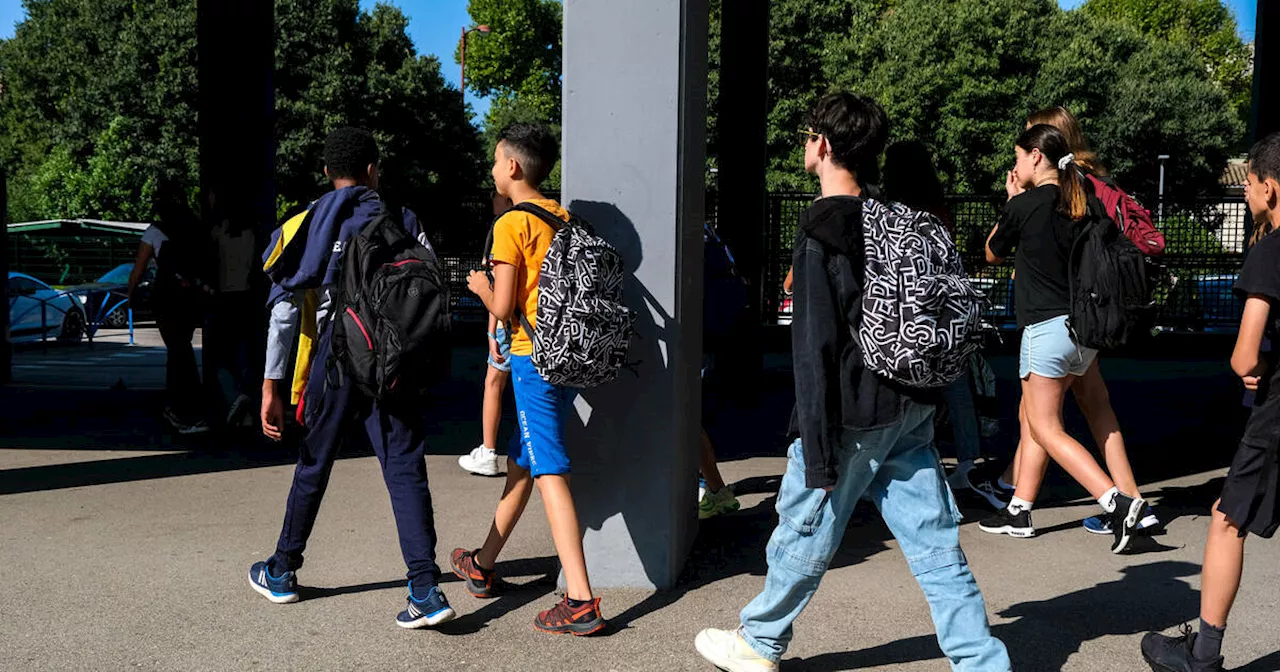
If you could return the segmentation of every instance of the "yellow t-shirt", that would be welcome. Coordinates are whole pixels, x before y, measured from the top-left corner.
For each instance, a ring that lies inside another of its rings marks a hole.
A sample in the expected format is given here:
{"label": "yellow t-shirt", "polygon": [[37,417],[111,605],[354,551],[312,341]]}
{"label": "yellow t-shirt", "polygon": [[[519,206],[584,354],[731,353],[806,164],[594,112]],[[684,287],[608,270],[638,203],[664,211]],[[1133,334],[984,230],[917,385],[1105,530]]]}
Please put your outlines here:
{"label": "yellow t-shirt", "polygon": [[[491,254],[493,261],[513,265],[516,269],[516,308],[523,313],[533,328],[537,329],[536,318],[540,269],[555,233],[551,226],[535,215],[518,211],[512,211],[502,216],[494,225],[494,242]],[[520,356],[533,355],[533,343],[518,319],[513,320],[512,354]],[[569,218],[568,212],[552,199],[534,199],[527,202],[540,207],[567,222]]]}

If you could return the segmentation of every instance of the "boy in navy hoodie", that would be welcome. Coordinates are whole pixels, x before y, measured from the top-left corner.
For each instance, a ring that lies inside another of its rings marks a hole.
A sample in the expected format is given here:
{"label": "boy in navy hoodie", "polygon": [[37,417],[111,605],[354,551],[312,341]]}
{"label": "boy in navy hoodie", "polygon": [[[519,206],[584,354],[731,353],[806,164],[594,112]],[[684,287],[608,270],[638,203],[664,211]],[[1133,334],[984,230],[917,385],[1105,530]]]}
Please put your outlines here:
{"label": "boy in navy hoodie", "polygon": [[[262,423],[265,435],[278,441],[282,436],[285,406],[280,387],[286,376],[289,354],[298,347],[290,396],[306,429],[286,507],[284,524],[273,556],[250,567],[249,585],[274,604],[298,601],[296,571],[302,567],[304,550],[340,448],[346,440],[369,441],[378,459],[390,497],[409,580],[408,606],[395,619],[400,628],[422,628],[448,621],[456,616],[437,584],[439,572],[435,559],[436,536],[424,458],[424,427],[420,406],[409,399],[374,401],[355,389],[347,376],[330,375],[330,310],[339,279],[344,247],[385,208],[377,193],[379,152],[373,136],[364,129],[344,128],[332,132],[325,143],[325,173],[335,188],[277,230],[264,257],[264,267],[273,284],[269,301],[271,314],[263,388]],[[414,213],[403,210],[405,229],[426,244]]]}

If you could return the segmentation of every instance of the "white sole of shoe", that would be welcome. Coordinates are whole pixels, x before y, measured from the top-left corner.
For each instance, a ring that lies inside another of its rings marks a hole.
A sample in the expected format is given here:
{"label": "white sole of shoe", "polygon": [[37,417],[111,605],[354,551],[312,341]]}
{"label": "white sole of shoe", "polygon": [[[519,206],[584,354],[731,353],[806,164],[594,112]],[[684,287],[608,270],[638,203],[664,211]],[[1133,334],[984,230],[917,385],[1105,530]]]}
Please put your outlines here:
{"label": "white sole of shoe", "polygon": [[290,594],[281,596],[274,593],[265,587],[260,585],[253,579],[252,572],[250,572],[249,579],[249,584],[253,589],[271,602],[277,604],[285,604],[299,602],[299,597],[297,593]]}
{"label": "white sole of shoe", "polygon": [[456,613],[451,607],[429,616],[424,616],[411,622],[403,622],[397,619],[396,622],[399,627],[406,629],[417,629],[435,626],[452,620],[456,617]]}
{"label": "white sole of shoe", "polygon": [[1132,539],[1137,526],[1147,505],[1145,501],[1141,499],[1135,499],[1131,504],[1128,512],[1124,520],[1124,528],[1118,541],[1113,546],[1111,550],[1112,554],[1119,554],[1125,551],[1128,547]]}
{"label": "white sole of shoe", "polygon": [[699,654],[718,669],[727,672],[762,672],[777,671],[777,666],[770,667],[757,664],[750,665],[724,657],[716,648],[713,642],[701,631],[695,638],[695,647]]}
{"label": "white sole of shoe", "polygon": [[1031,538],[1035,536],[1035,532],[1034,528],[1017,528],[1012,526],[990,527],[979,525],[979,529],[985,532],[993,534],[998,534],[1010,536],[1016,538]]}
{"label": "white sole of shoe", "polygon": [[472,463],[469,459],[470,455],[464,455],[459,458],[459,466],[472,474],[490,477],[499,475],[500,471],[496,462],[489,464],[479,465]]}

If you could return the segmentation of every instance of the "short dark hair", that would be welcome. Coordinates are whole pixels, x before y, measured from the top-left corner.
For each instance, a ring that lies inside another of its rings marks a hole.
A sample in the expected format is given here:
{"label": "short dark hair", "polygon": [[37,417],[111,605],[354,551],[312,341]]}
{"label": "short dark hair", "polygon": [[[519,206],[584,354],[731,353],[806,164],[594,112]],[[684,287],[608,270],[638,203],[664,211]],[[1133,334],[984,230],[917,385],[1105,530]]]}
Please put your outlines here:
{"label": "short dark hair", "polygon": [[377,143],[371,132],[361,128],[346,127],[337,129],[330,133],[326,141],[324,151],[324,162],[330,179],[359,179],[367,176],[367,166],[378,164],[380,158]]}
{"label": "short dark hair", "polygon": [[518,123],[507,127],[499,134],[499,143],[505,143],[508,151],[516,159],[522,170],[526,181],[533,186],[539,186],[550,174],[559,156],[559,143],[549,128],[541,124]]}
{"label": "short dark hair", "polygon": [[1280,131],[1269,135],[1258,141],[1251,149],[1248,156],[1248,170],[1261,180],[1274,179],[1280,182]]}
{"label": "short dark hair", "polygon": [[856,171],[863,169],[884,151],[889,129],[887,116],[879,104],[871,98],[846,92],[834,92],[821,97],[810,110],[806,118],[806,123],[813,131],[823,135],[831,146],[835,163],[849,170]]}

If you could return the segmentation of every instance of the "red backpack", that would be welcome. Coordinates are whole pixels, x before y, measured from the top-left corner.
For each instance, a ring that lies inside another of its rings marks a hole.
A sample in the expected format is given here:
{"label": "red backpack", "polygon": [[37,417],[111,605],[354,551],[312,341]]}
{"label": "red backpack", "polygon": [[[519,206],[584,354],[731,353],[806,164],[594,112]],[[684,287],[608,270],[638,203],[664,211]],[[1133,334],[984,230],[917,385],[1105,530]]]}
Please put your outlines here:
{"label": "red backpack", "polygon": [[1166,245],[1164,234],[1155,227],[1150,212],[1144,208],[1131,196],[1118,187],[1110,178],[1105,177],[1101,178],[1089,173],[1084,173],[1093,187],[1096,196],[1102,203],[1108,216],[1112,218],[1121,229],[1125,236],[1133,242],[1144,255],[1160,258],[1164,253]]}

